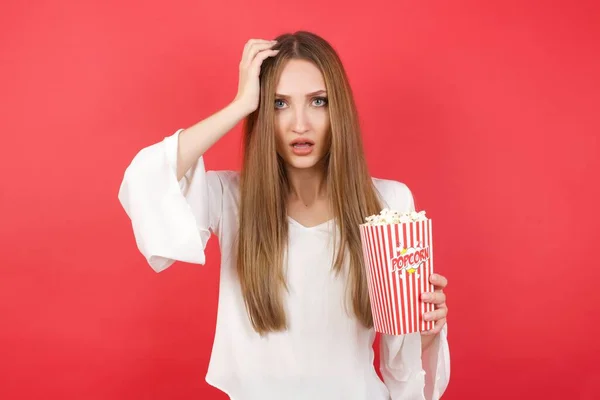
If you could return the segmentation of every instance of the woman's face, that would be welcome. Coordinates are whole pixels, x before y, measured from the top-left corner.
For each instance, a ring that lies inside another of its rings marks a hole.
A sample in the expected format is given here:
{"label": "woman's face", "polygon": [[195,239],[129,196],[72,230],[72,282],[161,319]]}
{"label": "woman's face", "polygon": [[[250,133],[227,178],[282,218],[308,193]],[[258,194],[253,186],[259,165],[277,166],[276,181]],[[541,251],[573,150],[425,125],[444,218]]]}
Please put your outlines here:
{"label": "woman's face", "polygon": [[329,151],[330,141],[329,132],[330,124],[326,88],[322,74],[314,64],[307,60],[292,59],[284,67],[277,86],[274,105],[276,118],[275,128],[276,132],[277,152],[289,167],[301,169],[311,168],[317,165]]}

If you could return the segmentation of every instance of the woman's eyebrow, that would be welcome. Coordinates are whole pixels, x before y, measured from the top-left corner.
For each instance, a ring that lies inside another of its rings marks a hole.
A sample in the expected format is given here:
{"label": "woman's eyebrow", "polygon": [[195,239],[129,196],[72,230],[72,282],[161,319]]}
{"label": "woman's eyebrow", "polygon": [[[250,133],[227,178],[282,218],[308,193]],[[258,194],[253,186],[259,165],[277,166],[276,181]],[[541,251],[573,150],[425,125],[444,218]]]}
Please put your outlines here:
{"label": "woman's eyebrow", "polygon": [[[326,90],[322,89],[320,90],[306,94],[306,97],[309,97],[314,96],[320,94],[325,94],[327,93]],[[291,96],[287,95],[281,94],[276,93],[275,96],[278,97],[284,98],[288,98]]]}

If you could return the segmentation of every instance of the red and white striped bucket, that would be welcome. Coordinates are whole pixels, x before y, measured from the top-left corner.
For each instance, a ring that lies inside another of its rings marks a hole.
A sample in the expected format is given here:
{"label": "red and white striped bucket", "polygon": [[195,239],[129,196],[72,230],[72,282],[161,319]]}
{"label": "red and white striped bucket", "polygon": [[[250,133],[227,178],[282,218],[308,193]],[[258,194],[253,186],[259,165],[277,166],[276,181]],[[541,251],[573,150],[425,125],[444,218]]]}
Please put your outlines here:
{"label": "red and white striped bucket", "polygon": [[378,332],[393,335],[400,335],[433,329],[434,325],[433,321],[424,321],[423,314],[434,310],[433,304],[423,302],[420,297],[423,292],[431,292],[435,289],[429,282],[429,277],[433,272],[432,219],[424,221],[379,225],[360,224],[360,231],[370,299],[374,322],[374,329]]}

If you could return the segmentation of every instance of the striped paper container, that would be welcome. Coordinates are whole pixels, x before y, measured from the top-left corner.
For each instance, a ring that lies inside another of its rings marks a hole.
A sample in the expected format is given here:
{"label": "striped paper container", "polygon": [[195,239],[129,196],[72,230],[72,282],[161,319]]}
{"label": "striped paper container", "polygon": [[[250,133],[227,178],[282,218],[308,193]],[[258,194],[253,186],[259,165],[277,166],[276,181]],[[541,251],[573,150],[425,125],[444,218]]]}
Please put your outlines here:
{"label": "striped paper container", "polygon": [[422,221],[394,224],[376,225],[360,224],[360,231],[370,299],[374,322],[374,328],[377,332],[393,335],[400,335],[433,329],[434,323],[423,319],[424,313],[435,310],[433,304],[423,302],[420,298],[421,293],[434,291],[434,287],[429,282],[429,277],[433,272],[432,219]]}

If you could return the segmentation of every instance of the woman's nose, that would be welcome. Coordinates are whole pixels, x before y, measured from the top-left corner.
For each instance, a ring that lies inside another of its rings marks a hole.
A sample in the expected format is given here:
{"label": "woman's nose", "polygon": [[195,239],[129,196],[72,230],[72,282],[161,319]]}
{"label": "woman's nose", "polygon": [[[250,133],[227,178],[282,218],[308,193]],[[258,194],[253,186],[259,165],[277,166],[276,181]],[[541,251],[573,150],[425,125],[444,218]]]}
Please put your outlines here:
{"label": "woman's nose", "polygon": [[302,133],[306,132],[309,128],[309,124],[308,117],[305,110],[301,108],[295,111],[293,125],[293,129],[295,133]]}

